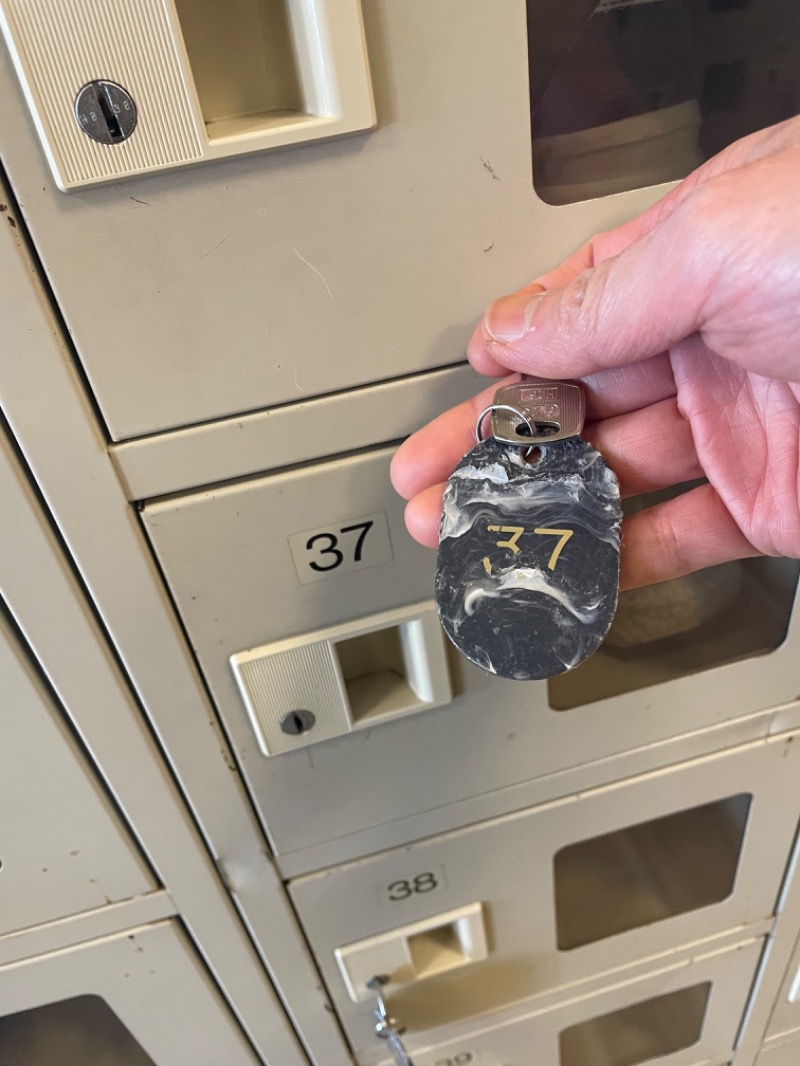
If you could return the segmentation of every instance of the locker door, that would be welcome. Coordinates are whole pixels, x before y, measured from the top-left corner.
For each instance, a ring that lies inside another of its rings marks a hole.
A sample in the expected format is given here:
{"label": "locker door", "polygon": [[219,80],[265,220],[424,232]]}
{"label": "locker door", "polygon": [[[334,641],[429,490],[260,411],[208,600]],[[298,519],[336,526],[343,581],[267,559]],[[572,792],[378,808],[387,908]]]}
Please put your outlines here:
{"label": "locker door", "polygon": [[68,727],[55,700],[35,673],[4,616],[0,612],[0,675],[3,679],[3,697],[0,701],[0,812],[0,935],[148,893],[159,886],[128,836],[101,785]]}

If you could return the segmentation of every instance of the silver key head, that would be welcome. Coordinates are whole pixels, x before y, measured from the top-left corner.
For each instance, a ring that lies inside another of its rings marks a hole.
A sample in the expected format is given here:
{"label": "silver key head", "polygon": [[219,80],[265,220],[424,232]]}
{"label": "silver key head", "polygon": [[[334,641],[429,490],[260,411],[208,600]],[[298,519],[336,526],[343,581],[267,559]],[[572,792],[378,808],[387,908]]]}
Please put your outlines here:
{"label": "silver key head", "polygon": [[550,443],[579,436],[583,428],[585,415],[584,395],[581,386],[560,382],[520,382],[500,388],[496,393],[491,408],[491,431],[494,438],[503,443],[521,446],[539,443]]}

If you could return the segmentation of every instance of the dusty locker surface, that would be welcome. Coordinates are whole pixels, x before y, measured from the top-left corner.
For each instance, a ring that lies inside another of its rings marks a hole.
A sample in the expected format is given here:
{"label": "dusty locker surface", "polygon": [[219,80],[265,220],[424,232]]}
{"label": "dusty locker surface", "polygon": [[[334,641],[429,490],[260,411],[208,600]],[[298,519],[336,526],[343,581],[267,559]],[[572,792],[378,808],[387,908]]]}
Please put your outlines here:
{"label": "dusty locker surface", "polygon": [[[0,968],[0,996],[4,1017],[0,1018],[0,1051],[4,1061],[15,1066],[36,1062],[38,1066],[53,1066],[65,1062],[97,1061],[100,1055],[123,1066],[188,1066],[194,1062],[210,1066],[223,1061],[234,1066],[256,1066],[259,1061],[233,1019],[229,1016],[200,958],[177,921],[165,921],[109,936],[63,951],[55,951]],[[176,1025],[176,1019],[195,1019],[195,1027]]]}
{"label": "dusty locker surface", "polygon": [[[543,121],[531,145],[530,92],[543,92],[549,52],[529,66],[529,49],[552,28],[571,32],[551,4],[402,0],[360,6],[350,3],[266,4],[289,51],[307,42],[300,8],[339,28],[317,54],[367,56],[375,104],[375,130],[365,80],[351,126],[341,98],[339,130],[314,124],[313,62],[302,56],[278,77],[279,97],[250,105],[251,73],[213,65],[214,4],[164,4],[200,155],[214,165],[171,159],[149,174],[104,173],[108,183],[58,192],[9,58],[13,52],[46,142],[53,135],[33,81],[34,58],[17,3],[4,3],[9,50],[3,57],[0,156],[96,411],[61,415],[100,428],[114,466],[94,475],[128,496],[214,703],[242,778],[354,1046],[369,1037],[369,1014],[353,1014],[332,952],[396,927],[361,907],[361,929],[312,928],[302,909],[306,884],[345,885],[353,862],[388,861],[397,847],[450,848],[452,835],[480,823],[487,832],[473,835],[477,867],[493,858],[493,819],[547,817],[546,806],[629,779],[649,793],[659,772],[701,758],[796,724],[796,563],[759,559],[675,587],[667,606],[647,592],[629,598],[615,642],[563,681],[524,688],[491,680],[455,659],[431,627],[432,558],[408,540],[387,473],[394,443],[427,417],[480,387],[459,363],[472,325],[488,300],[550,266],[592,233],[632,216],[699,160],[698,130],[706,151],[794,106],[789,44],[775,61],[768,105],[759,113],[741,86],[739,47],[752,52],[750,87],[757,83],[780,24],[788,41],[795,16],[766,4],[765,33],[750,32],[754,13],[712,4],[698,16],[705,30],[716,27],[714,53],[691,65],[693,84],[671,87],[660,69],[647,70],[646,34],[622,43],[628,85],[647,74],[647,101],[608,121],[580,75],[608,55],[591,36],[569,56],[565,85],[596,106],[586,138]],[[170,613],[133,590],[146,550],[130,535],[109,544],[95,534],[113,492],[64,475],[40,429],[28,387],[7,386],[9,419],[190,800],[218,855],[239,832],[230,786],[204,787],[204,760],[194,749],[204,696],[196,678],[173,689],[152,667],[180,655],[168,641],[156,650]],[[791,801],[780,810],[781,831],[745,817],[742,856],[769,856],[768,897],[751,917],[721,919],[720,936],[743,924],[740,946],[713,962],[714,980],[736,982],[706,1017],[707,1061],[729,1059],[760,951],[751,944],[767,933],[797,816]],[[250,855],[224,869],[300,1031],[322,1011],[318,997],[297,988],[270,937]],[[552,978],[553,1023],[520,1022],[520,1006],[476,1001],[474,1014],[508,1010],[486,1026],[481,1062],[523,1054],[531,1033],[567,1029],[564,981]],[[586,970],[589,1021],[644,1000],[634,993],[617,1001],[609,988],[637,956],[608,952],[600,942],[597,965]],[[339,668],[310,729],[284,730],[304,707],[292,685],[300,662]],[[665,17],[681,61],[692,48],[688,25],[672,3],[600,10],[618,29]],[[74,87],[114,75],[136,96],[134,58],[118,73],[97,61],[94,35],[72,60]],[[244,126],[213,129],[220,86],[230,88]],[[667,935],[654,926],[654,939],[683,966],[693,934]],[[262,664],[266,682],[282,677],[266,704],[243,675],[245,663]],[[686,833],[702,847],[704,824],[676,787],[673,815],[688,813]],[[647,962],[627,975],[656,991],[655,948],[641,947]],[[458,1035],[441,1024],[436,1053],[431,1062],[457,1055]],[[670,624],[634,648],[629,633],[666,616]],[[483,902],[490,890],[476,881],[455,907]],[[423,895],[416,921],[451,912]],[[654,1053],[677,1065],[693,1053],[663,1044]],[[762,770],[741,785],[760,804]],[[478,1032],[469,1011],[455,1025]],[[57,9],[43,3],[36,8],[46,23]],[[567,832],[580,835],[579,803]],[[300,143],[339,132],[349,138]],[[69,92],[52,106],[72,108]]]}
{"label": "dusty locker surface", "polygon": [[[3,500],[0,545],[3,705],[3,823],[0,868],[3,919],[0,939],[0,1058],[11,1065],[111,1061],[117,1066],[175,1066],[202,1063],[299,1063],[307,1061],[261,962],[132,693],[111,651],[18,450],[4,428],[0,432],[0,495]],[[24,259],[17,229],[13,240],[0,242],[0,271],[12,316],[3,355],[18,359],[51,346],[62,355],[52,320],[35,312],[49,309],[46,301],[37,305],[38,284]]]}
{"label": "dusty locker surface", "polygon": [[757,1060],[757,1066],[794,1066],[800,1057],[800,1041],[795,1040],[775,1046],[769,1046],[764,1049]]}
{"label": "dusty locker surface", "polygon": [[[1,711],[3,742],[0,804],[4,811],[16,811],[5,827],[2,860],[4,903],[0,920],[0,936],[96,908],[106,902],[125,900],[149,892],[157,886],[152,873],[121,825],[110,802],[98,789],[93,773],[50,700],[43,685],[25,659],[4,616],[0,614],[0,656],[5,696]],[[50,784],[46,792],[40,786],[45,779]]]}
{"label": "dusty locker surface", "polygon": [[[631,968],[657,970],[667,957],[694,958],[726,941],[742,943],[770,926],[798,822],[798,804],[789,803],[782,837],[778,822],[797,775],[792,738],[775,738],[619,783],[292,880],[289,889],[351,1040],[358,1046],[370,1029],[369,970],[393,974],[392,1008],[407,1026],[412,1052],[448,1041],[448,1027],[466,1026],[476,1016],[486,1025],[511,1007],[523,1013],[631,979]],[[474,952],[476,922],[484,928],[491,948],[485,956]],[[719,1055],[731,1053],[742,1013],[729,1016],[728,1044]],[[382,1062],[377,1048],[361,1050],[365,1062]],[[767,778],[774,778],[771,797],[764,791]]]}

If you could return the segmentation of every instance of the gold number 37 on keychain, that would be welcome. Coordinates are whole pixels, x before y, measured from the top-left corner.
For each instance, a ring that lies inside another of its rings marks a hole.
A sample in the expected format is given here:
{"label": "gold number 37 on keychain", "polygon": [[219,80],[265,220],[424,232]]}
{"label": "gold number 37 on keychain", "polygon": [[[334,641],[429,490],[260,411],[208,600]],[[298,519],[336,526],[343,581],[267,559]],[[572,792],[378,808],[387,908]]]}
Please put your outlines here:
{"label": "gold number 37 on keychain", "polygon": [[[547,565],[549,570],[554,571],[562,551],[573,534],[575,530],[537,527],[533,530],[533,534],[555,536],[559,539],[551,554]],[[493,532],[508,533],[512,534],[508,539],[495,541],[496,547],[509,549],[515,554],[519,554],[520,550],[517,543],[520,537],[526,532],[524,527],[512,526],[488,525],[487,530]],[[486,555],[483,560],[484,567],[488,574],[492,572],[491,560]]]}

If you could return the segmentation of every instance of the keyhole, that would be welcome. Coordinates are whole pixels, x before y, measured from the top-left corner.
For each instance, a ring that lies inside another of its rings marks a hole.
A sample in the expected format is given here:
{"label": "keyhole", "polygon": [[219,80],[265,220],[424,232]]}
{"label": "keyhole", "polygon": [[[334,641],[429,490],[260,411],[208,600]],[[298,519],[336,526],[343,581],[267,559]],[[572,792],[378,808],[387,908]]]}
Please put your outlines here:
{"label": "keyhole", "polygon": [[103,85],[97,96],[99,106],[101,110],[107,126],[111,140],[115,142],[122,140],[124,136],[111,99],[108,87]]}
{"label": "keyhole", "polygon": [[130,94],[122,86],[107,80],[96,80],[83,86],[75,99],[74,110],[76,119],[85,134],[101,144],[110,145],[117,145],[126,140],[135,130],[137,119],[136,106]]}
{"label": "keyhole", "polygon": [[281,718],[280,723],[281,729],[286,735],[297,736],[301,735],[312,729],[316,723],[316,717],[311,711],[304,709],[297,709],[289,712]]}
{"label": "keyhole", "polygon": [[530,425],[522,421],[515,426],[515,435],[518,437],[529,438],[535,435],[537,438],[555,435],[561,431],[561,427],[560,423],[553,421],[537,421],[533,423],[536,432],[532,433]]}

